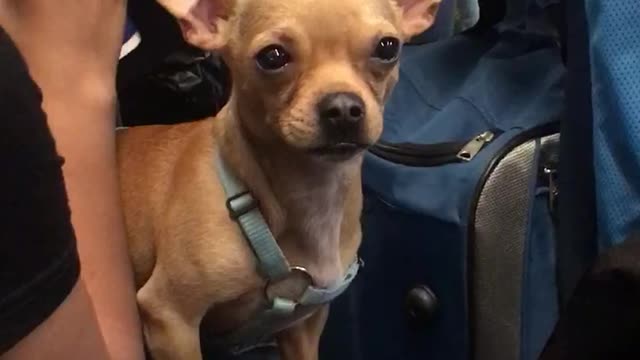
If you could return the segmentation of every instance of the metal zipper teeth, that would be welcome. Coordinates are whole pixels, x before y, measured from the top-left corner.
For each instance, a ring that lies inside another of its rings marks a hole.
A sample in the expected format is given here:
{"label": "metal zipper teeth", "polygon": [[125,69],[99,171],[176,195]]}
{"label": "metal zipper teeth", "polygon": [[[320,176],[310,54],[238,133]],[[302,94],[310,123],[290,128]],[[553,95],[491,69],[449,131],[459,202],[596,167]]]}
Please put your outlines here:
{"label": "metal zipper teeth", "polygon": [[467,142],[454,142],[424,145],[409,143],[390,143],[381,141],[374,146],[373,150],[379,153],[387,153],[401,156],[416,157],[424,157],[428,153],[427,157],[447,156],[459,151]]}
{"label": "metal zipper teeth", "polygon": [[388,161],[408,166],[417,167],[431,167],[444,165],[453,163],[470,162],[481,151],[503,133],[498,130],[490,130],[476,136],[466,141],[425,145],[415,144],[397,144],[382,142],[372,148],[370,152],[378,157]]}
{"label": "metal zipper teeth", "polygon": [[425,158],[426,157],[412,157],[404,155],[384,154],[376,153],[375,151],[371,151],[372,154],[380,158],[393,163],[413,167],[432,167],[439,166],[452,163],[460,162],[460,160],[456,157],[455,153],[451,155],[442,156]]}

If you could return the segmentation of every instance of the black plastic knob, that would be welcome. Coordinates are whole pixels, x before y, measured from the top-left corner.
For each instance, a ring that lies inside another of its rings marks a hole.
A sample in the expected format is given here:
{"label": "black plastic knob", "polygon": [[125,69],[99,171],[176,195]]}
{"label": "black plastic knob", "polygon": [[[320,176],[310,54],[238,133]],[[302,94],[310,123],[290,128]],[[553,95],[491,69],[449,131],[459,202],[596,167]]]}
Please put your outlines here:
{"label": "black plastic knob", "polygon": [[438,309],[438,299],[432,290],[428,287],[424,285],[415,286],[408,294],[407,299],[407,308],[409,320],[412,325],[425,326],[430,323]]}

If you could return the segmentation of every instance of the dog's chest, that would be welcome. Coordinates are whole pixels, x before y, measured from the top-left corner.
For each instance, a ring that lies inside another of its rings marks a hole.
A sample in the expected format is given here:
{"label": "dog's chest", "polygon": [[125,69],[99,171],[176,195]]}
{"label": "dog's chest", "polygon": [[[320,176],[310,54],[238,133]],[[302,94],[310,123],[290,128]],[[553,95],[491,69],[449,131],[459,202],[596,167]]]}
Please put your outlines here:
{"label": "dog's chest", "polygon": [[[230,340],[229,336],[261,317],[270,306],[271,302],[267,298],[267,285],[265,284],[259,288],[252,289],[236,299],[225,303],[214,305],[204,318],[200,329],[202,339],[214,347],[222,347],[226,350],[234,350],[226,347],[249,346],[254,345],[255,337],[267,339],[281,330],[291,326],[307,317],[316,310],[317,306],[299,306],[292,315],[270,324],[261,324],[270,326],[259,326],[265,333],[254,333],[246,339],[234,339],[233,341],[240,340],[240,344],[234,343],[227,344],[226,340]],[[291,295],[292,298],[300,295],[307,286],[307,282],[291,279],[276,287],[278,294]],[[244,344],[244,340],[250,341]]]}
{"label": "dog's chest", "polygon": [[251,316],[265,306],[266,302],[264,295],[264,289],[262,287],[249,290],[241,296],[236,299],[221,304],[217,304],[207,313],[202,322],[202,329],[208,336],[217,337],[230,332],[238,328],[250,320]]}

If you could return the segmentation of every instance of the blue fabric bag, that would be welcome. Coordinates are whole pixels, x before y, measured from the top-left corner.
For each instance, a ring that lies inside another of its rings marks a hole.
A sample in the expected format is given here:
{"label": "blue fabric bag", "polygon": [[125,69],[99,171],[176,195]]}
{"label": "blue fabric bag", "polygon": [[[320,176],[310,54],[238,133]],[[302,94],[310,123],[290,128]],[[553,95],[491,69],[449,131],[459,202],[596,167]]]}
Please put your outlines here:
{"label": "blue fabric bag", "polygon": [[363,174],[365,201],[362,221],[364,238],[361,253],[366,265],[349,291],[333,305],[328,327],[322,339],[321,358],[335,360],[464,360],[473,358],[483,360],[535,360],[540,353],[553,329],[558,315],[558,300],[554,214],[558,192],[556,185],[558,130],[564,102],[563,80],[565,72],[556,38],[539,26],[524,26],[508,16],[509,20],[487,31],[465,33],[437,43],[405,46],[401,65],[400,80],[385,110],[385,129],[382,142],[366,156]]}

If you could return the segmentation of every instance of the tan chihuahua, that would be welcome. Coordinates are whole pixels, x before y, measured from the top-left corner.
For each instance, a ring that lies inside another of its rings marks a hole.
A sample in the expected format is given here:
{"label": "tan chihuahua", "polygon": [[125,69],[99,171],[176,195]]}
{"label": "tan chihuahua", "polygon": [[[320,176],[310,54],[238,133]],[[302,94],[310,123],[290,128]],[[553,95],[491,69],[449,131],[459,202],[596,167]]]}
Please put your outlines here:
{"label": "tan chihuahua", "polygon": [[174,126],[148,126],[119,131],[118,144],[122,193],[129,241],[146,341],[155,360],[202,360],[200,339],[232,346],[237,350],[272,335],[277,341],[283,360],[317,360],[319,341],[328,313],[328,302],[342,292],[358,271],[357,254],[361,239],[360,216],[362,199],[360,177],[363,152],[380,138],[383,106],[397,80],[397,64],[402,42],[432,26],[440,0],[159,0],[178,20],[187,41],[200,48],[221,53],[230,69],[234,83],[230,100],[216,118]]}

